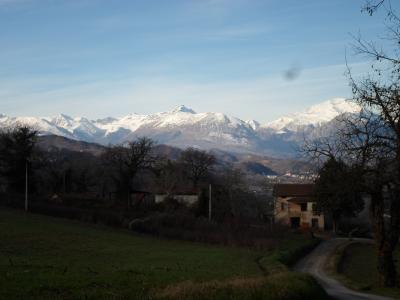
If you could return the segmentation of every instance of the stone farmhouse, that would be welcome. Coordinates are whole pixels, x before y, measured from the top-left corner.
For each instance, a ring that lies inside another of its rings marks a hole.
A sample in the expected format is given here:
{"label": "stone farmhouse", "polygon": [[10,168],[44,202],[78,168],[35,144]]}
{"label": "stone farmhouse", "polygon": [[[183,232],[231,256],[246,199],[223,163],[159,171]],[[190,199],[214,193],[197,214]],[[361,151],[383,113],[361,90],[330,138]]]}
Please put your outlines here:
{"label": "stone farmhouse", "polygon": [[325,219],[323,214],[316,213],[314,209],[314,184],[276,184],[274,187],[273,193],[275,200],[275,214],[274,218],[276,223],[284,224],[293,228],[324,230],[325,226]]}

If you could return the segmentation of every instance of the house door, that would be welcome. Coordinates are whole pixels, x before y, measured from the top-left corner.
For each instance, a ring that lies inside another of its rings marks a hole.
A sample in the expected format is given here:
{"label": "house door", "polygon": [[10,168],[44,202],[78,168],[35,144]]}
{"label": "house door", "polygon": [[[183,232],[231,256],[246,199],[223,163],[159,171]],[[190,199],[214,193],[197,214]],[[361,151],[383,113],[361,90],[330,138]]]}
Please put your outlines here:
{"label": "house door", "polygon": [[291,219],[290,217],[291,224],[291,228],[299,228],[300,226],[300,218],[298,217],[292,217]]}
{"label": "house door", "polygon": [[318,229],[319,228],[318,219],[317,218],[313,218],[312,221],[312,228],[314,229]]}

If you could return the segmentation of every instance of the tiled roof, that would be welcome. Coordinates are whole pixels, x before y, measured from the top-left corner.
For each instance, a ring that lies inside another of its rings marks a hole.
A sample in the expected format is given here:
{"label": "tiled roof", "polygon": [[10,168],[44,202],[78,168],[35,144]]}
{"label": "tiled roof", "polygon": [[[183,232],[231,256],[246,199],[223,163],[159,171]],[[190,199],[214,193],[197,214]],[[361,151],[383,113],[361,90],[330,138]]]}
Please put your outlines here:
{"label": "tiled roof", "polygon": [[314,184],[277,184],[274,186],[274,190],[273,192],[274,196],[281,197],[309,197],[314,195]]}

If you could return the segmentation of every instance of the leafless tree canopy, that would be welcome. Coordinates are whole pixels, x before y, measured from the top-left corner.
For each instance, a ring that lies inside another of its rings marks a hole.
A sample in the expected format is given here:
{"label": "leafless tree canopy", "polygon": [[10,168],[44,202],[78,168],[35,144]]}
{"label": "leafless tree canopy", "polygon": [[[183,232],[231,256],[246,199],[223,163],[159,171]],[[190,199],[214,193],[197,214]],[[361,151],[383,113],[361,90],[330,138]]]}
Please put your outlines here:
{"label": "leafless tree canopy", "polygon": [[131,142],[126,145],[120,145],[109,147],[103,155],[103,161],[108,170],[108,175],[111,176],[114,181],[122,193],[123,189],[128,195],[130,192],[132,181],[138,172],[142,170],[151,168],[155,164],[156,159],[152,152],[154,143],[151,139],[144,137]]}
{"label": "leafless tree canopy", "polygon": [[184,164],[185,168],[188,173],[188,177],[191,179],[194,186],[197,187],[199,181],[203,179],[208,173],[210,169],[215,163],[215,158],[213,155],[201,150],[199,150],[192,148],[188,148],[181,154],[180,161]]}

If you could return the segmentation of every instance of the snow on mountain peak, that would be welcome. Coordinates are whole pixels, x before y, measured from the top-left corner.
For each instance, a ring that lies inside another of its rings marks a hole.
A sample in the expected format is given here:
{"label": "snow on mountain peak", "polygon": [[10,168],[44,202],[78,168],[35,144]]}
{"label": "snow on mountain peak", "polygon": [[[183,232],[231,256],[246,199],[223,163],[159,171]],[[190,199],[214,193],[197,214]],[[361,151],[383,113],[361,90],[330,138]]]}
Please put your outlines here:
{"label": "snow on mountain peak", "polygon": [[71,117],[67,115],[63,114],[59,114],[55,117],[51,118],[46,118],[46,120],[60,127],[67,128],[71,127],[74,122],[74,119]]}
{"label": "snow on mountain peak", "polygon": [[309,125],[319,125],[323,123],[328,122],[332,120],[340,115],[344,113],[354,113],[359,112],[361,108],[357,104],[350,102],[343,98],[335,98],[319,104],[314,105],[309,108],[303,112],[295,113],[282,117],[263,126],[264,127],[273,129],[278,131],[282,131],[284,129],[295,130],[299,127]]}
{"label": "snow on mountain peak", "polygon": [[[40,134],[54,134],[78,140],[108,144],[124,143],[138,136],[147,136],[163,143],[183,148],[189,146],[198,145],[206,149],[217,148],[232,151],[250,151],[264,153],[279,153],[293,150],[284,150],[294,141],[285,138],[296,138],[302,126],[323,124],[344,113],[353,113],[361,110],[358,106],[343,99],[337,98],[311,107],[303,112],[291,114],[263,126],[253,120],[244,121],[238,118],[216,112],[209,112],[197,113],[183,104],[171,111],[149,114],[132,114],[119,118],[106,118],[93,121],[83,117],[71,117],[63,114],[53,117],[45,118],[23,117],[8,117],[0,114],[0,128],[20,124],[25,124],[31,126],[40,131]],[[284,132],[289,134],[286,136],[280,134]]]}
{"label": "snow on mountain peak", "polygon": [[190,108],[189,108],[184,105],[181,105],[177,107],[171,112],[175,113],[184,112],[182,113],[187,113],[196,114],[196,112]]}
{"label": "snow on mountain peak", "polygon": [[247,120],[245,121],[253,130],[257,130],[259,128],[260,124],[260,123],[255,120]]}
{"label": "snow on mountain peak", "polygon": [[360,107],[356,104],[349,101],[343,98],[336,98],[329,100],[319,104],[311,106],[305,113],[319,115],[327,118],[331,118],[344,113],[354,113],[360,111]]}

